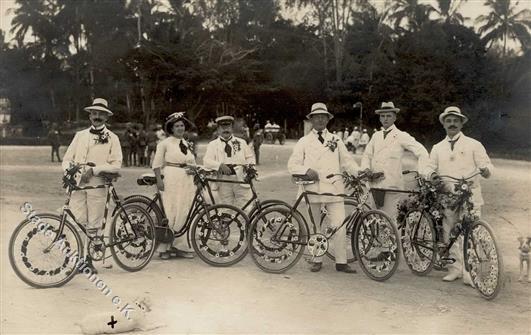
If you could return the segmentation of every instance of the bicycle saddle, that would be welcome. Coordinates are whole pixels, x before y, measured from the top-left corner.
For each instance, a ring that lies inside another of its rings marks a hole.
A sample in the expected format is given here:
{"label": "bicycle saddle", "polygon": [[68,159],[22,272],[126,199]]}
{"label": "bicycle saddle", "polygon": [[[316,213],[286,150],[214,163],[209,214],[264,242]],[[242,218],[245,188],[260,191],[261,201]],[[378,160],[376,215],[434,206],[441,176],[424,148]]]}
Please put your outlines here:
{"label": "bicycle saddle", "polygon": [[[137,178],[137,184],[141,186],[151,186],[156,184],[156,178],[154,174],[152,173],[147,173],[143,174]],[[161,175],[161,178],[164,179],[164,177],[165,176]]]}
{"label": "bicycle saddle", "polygon": [[311,179],[308,175],[304,174],[293,174],[292,177],[292,181],[297,185],[303,185],[314,184],[315,182],[315,180]]}
{"label": "bicycle saddle", "polygon": [[117,172],[109,172],[103,171],[99,173],[98,176],[102,177],[106,180],[107,180],[111,181],[116,179],[122,176]]}

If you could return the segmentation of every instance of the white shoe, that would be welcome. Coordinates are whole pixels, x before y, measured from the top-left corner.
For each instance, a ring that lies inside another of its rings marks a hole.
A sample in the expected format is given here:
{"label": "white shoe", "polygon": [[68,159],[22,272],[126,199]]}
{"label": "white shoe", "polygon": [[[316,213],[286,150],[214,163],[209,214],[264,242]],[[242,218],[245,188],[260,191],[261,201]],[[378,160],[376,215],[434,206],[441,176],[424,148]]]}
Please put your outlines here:
{"label": "white shoe", "polygon": [[458,272],[454,271],[452,271],[444,277],[443,278],[442,280],[448,282],[454,281],[462,277],[462,274]]}
{"label": "white shoe", "polygon": [[466,271],[463,275],[463,283],[466,285],[470,285],[468,286],[474,287],[474,285],[471,278],[470,274],[467,272]]}

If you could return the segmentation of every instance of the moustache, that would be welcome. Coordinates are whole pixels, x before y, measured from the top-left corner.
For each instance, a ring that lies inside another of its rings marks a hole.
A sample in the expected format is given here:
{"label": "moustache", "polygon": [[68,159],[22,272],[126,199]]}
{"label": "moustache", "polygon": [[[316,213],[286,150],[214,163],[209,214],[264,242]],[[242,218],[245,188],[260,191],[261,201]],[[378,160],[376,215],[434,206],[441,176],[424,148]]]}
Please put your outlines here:
{"label": "moustache", "polygon": [[457,127],[455,126],[450,126],[449,129],[457,129]]}
{"label": "moustache", "polygon": [[97,122],[101,122],[104,120],[100,118],[94,118],[93,121]]}

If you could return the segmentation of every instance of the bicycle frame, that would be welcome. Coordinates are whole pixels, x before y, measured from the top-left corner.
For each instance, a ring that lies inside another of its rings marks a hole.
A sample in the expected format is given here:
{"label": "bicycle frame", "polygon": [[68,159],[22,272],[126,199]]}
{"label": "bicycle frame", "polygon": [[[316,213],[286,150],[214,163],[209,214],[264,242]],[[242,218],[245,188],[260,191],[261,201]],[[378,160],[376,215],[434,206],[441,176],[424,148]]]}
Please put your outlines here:
{"label": "bicycle frame", "polygon": [[[79,223],[73,212],[71,210],[69,205],[73,191],[87,191],[97,189],[106,188],[107,190],[103,219],[102,220],[102,230],[104,231],[106,226],[108,211],[109,213],[109,205],[111,198],[118,208],[122,208],[121,201],[111,181],[106,180],[104,184],[95,186],[73,187],[69,189],[67,198],[62,208],[61,219],[58,231],[50,246],[45,249],[45,252],[49,252],[54,244],[59,241],[62,234],[67,217],[70,217],[76,225],[90,241],[94,241],[94,237],[89,235],[87,230],[83,225]],[[137,237],[136,231],[131,228],[131,224],[127,216],[127,221],[130,226],[125,228],[132,231],[134,237],[129,239],[122,240],[109,244],[104,243],[105,248],[119,244],[135,240]],[[132,232],[128,232],[129,235]]]}

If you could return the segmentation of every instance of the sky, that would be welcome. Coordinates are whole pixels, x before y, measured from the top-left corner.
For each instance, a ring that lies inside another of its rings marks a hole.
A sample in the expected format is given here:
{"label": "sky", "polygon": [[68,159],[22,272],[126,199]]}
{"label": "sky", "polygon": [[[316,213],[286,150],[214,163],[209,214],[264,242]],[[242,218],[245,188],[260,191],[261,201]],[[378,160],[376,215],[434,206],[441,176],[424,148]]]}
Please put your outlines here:
{"label": "sky", "polygon": [[[488,7],[484,6],[485,0],[469,0],[461,6],[460,11],[462,15],[471,19],[465,22],[465,25],[470,26],[474,25],[474,20],[479,16],[489,13]],[[8,13],[8,10],[16,7],[15,0],[0,0],[0,28],[7,33],[7,40],[10,40],[12,36],[9,33],[11,22],[13,15],[12,13]],[[517,8],[520,10],[526,8],[531,9],[531,0],[520,0]],[[436,0],[419,0],[420,3],[428,3],[436,7]],[[383,4],[385,0],[372,0],[371,2],[377,4]]]}

